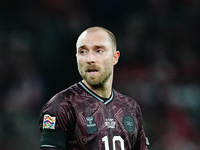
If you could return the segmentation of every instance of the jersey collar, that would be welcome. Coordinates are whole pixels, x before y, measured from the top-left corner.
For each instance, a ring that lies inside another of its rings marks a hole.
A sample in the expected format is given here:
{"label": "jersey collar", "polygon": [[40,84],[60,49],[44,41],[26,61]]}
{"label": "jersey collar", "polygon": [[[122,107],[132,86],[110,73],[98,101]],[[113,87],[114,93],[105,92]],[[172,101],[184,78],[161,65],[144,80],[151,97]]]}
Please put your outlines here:
{"label": "jersey collar", "polygon": [[99,96],[87,87],[83,82],[79,82],[79,86],[80,84],[82,88],[91,95],[95,98],[100,101],[106,105],[112,101],[113,99],[113,91],[111,92],[111,96],[107,99],[103,98]]}

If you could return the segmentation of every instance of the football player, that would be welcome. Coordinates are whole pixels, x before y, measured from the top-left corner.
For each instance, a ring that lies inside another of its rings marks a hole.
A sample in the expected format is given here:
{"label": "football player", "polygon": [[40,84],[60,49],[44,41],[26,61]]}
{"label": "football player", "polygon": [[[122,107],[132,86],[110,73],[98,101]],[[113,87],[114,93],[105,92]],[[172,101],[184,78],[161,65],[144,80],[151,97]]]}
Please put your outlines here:
{"label": "football player", "polygon": [[147,141],[143,127],[141,110],[137,102],[133,98],[123,95],[112,88],[114,67],[117,63],[121,53],[118,51],[115,36],[110,31],[102,27],[90,27],[81,33],[81,34],[78,38],[76,45],[76,54],[78,69],[83,80],[58,93],[49,100],[43,108],[40,117],[41,141],[41,150],[122,150],[147,150]]}

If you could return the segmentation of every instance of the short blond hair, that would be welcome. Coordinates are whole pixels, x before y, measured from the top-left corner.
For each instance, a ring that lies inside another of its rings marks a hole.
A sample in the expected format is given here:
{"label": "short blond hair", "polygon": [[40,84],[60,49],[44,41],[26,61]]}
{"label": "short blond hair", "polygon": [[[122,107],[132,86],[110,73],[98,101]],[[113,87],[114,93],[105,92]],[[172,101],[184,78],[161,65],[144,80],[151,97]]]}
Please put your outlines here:
{"label": "short blond hair", "polygon": [[89,31],[93,32],[96,31],[101,30],[105,31],[108,35],[112,43],[114,49],[112,50],[115,51],[116,51],[117,47],[116,37],[115,36],[112,32],[107,29],[103,27],[97,26],[93,26],[95,27],[90,27],[83,31],[82,33],[85,32],[91,32]]}

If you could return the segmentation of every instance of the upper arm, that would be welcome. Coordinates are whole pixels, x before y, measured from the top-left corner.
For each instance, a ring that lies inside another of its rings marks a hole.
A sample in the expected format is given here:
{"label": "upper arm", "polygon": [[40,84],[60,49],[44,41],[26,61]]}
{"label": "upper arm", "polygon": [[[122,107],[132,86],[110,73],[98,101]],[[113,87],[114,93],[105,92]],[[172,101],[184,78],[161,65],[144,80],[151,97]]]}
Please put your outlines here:
{"label": "upper arm", "polygon": [[49,103],[43,108],[40,118],[40,122],[41,138],[40,143],[41,141],[41,148],[42,150],[47,149],[55,150],[59,149],[63,149],[64,150],[66,148],[68,137],[67,135],[70,135],[71,132],[73,132],[74,124],[75,123],[74,120],[75,120],[73,116],[74,116],[72,108],[70,104],[65,101],[65,103],[61,103],[63,102],[56,99],[53,102]]}
{"label": "upper arm", "polygon": [[134,149],[135,150],[148,150],[147,146],[148,144],[144,129],[142,121],[142,115],[141,110],[138,104],[137,111],[137,115],[139,130],[138,128],[138,133],[135,146]]}
{"label": "upper arm", "polygon": [[66,147],[67,138],[67,134],[63,131],[59,130],[43,129],[41,135],[41,148],[62,149],[64,150]]}

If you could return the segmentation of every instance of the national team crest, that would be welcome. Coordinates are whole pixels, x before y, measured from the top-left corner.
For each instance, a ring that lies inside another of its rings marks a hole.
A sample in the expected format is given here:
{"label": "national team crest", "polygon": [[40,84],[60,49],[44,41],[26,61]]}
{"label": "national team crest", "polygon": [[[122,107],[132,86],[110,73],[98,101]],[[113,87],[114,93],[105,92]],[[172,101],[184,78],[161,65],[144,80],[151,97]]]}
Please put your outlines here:
{"label": "national team crest", "polygon": [[124,116],[123,120],[123,124],[126,130],[131,133],[134,133],[135,129],[135,124],[134,119],[129,115],[125,115],[127,116]]}
{"label": "national team crest", "polygon": [[43,124],[43,129],[55,129],[56,117],[53,117],[48,114],[46,114],[44,115]]}

